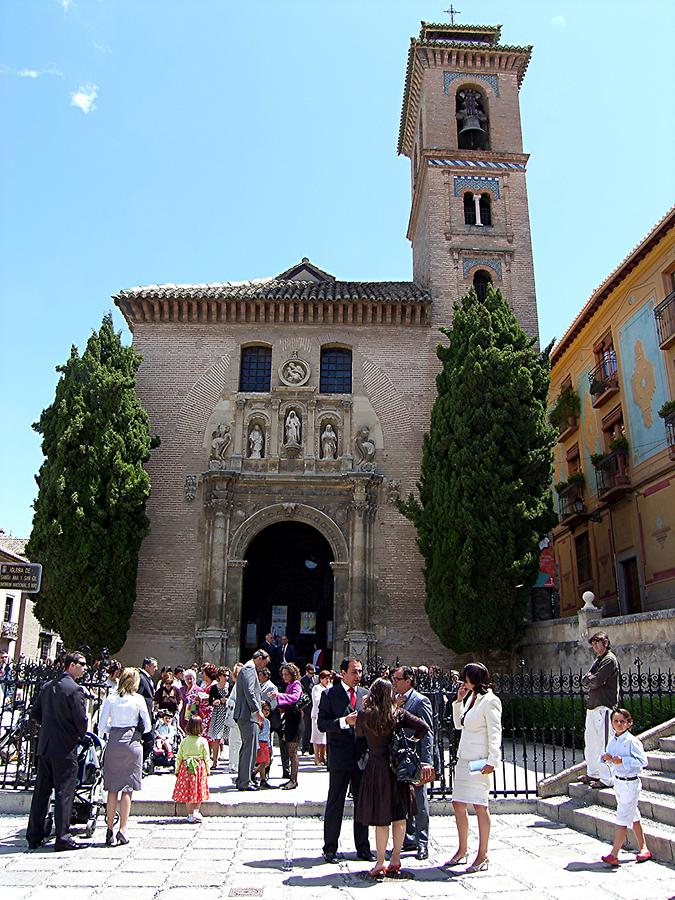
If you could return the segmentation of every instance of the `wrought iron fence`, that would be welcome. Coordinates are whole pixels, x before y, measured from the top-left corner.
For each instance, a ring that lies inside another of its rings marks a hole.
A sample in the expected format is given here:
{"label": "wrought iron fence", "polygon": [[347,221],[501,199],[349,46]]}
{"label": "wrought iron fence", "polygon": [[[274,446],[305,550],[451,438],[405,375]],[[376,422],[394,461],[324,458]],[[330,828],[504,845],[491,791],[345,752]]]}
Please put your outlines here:
{"label": "wrought iron fence", "polygon": [[[47,682],[62,673],[60,665],[47,665],[40,661],[25,661],[16,665],[12,664],[0,679],[0,788],[21,790],[31,788],[35,780],[37,739],[39,726],[30,716],[30,708],[40,690]],[[107,693],[105,665],[91,668],[81,681],[87,693],[87,708],[90,720],[89,729],[96,732],[100,708]]]}
{"label": "wrought iron fence", "polygon": [[[523,669],[517,673],[493,676],[494,689],[502,703],[502,763],[494,774],[492,795],[496,797],[535,797],[539,780],[583,761],[583,748],[587,691],[582,682],[583,671],[534,672]],[[438,777],[431,790],[432,797],[447,799],[451,796],[453,775],[460,734],[454,727],[451,704],[456,695],[457,684],[453,684],[451,674],[432,668],[417,675],[417,688],[431,700],[434,728],[434,763]],[[635,722],[634,733],[639,733],[675,716],[675,672],[644,670],[639,659],[635,659],[633,666],[620,674],[620,705],[630,709]],[[368,667],[367,681],[382,673],[383,665],[379,659],[375,668]]]}

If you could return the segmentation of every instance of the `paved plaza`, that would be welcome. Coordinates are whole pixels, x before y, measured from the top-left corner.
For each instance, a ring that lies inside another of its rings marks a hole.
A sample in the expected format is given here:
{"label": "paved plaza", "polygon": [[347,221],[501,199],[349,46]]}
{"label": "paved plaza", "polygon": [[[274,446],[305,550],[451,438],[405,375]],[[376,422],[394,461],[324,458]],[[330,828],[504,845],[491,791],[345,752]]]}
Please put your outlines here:
{"label": "paved plaza", "polygon": [[369,865],[355,859],[351,842],[351,821],[345,821],[341,850],[346,856],[336,865],[325,864],[321,855],[322,826],[320,817],[213,817],[196,826],[175,818],[131,817],[128,847],[103,847],[104,827],[98,828],[88,848],[74,853],[53,853],[49,847],[27,852],[24,837],[27,817],[7,815],[0,817],[0,893],[11,900],[70,897],[119,900],[125,890],[130,900],[198,900],[235,897],[261,897],[270,900],[308,900],[338,896],[384,900],[423,898],[540,898],[585,900],[597,897],[631,900],[665,900],[675,894],[675,868],[664,864],[627,862],[618,870],[610,870],[598,860],[608,845],[532,814],[495,814],[488,872],[455,877],[438,868],[454,850],[455,828],[451,816],[432,817],[429,861],[417,862],[411,853],[404,858],[410,878],[373,883],[363,876]]}

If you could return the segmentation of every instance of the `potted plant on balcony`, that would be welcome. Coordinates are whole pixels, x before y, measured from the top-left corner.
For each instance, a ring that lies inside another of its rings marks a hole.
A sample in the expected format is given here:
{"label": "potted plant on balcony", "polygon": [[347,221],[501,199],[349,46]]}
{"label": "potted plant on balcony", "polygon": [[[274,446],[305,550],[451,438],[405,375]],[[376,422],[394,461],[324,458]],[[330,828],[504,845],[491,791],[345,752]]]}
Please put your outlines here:
{"label": "potted plant on balcony", "polygon": [[565,489],[568,485],[568,481],[562,480],[555,484],[555,489],[557,494],[560,495]]}
{"label": "potted plant on balcony", "polygon": [[608,454],[603,452],[598,452],[590,455],[590,459],[592,464],[596,469],[602,465],[606,458],[607,458]]}
{"label": "potted plant on balcony", "polygon": [[605,382],[595,377],[593,377],[590,382],[590,386],[589,390],[592,395],[597,395],[602,394],[605,390]]}
{"label": "potted plant on balcony", "polygon": [[580,397],[573,388],[569,387],[561,390],[549,415],[549,421],[553,427],[557,429],[559,433],[563,432],[567,427],[571,427],[575,425],[581,408]]}
{"label": "potted plant on balcony", "polygon": [[625,455],[629,448],[629,443],[626,437],[622,435],[611,439],[609,443],[610,452],[617,452]]}
{"label": "potted plant on balcony", "polygon": [[578,487],[583,487],[585,483],[585,477],[583,471],[577,470],[569,475],[568,480],[568,485],[574,485]]}

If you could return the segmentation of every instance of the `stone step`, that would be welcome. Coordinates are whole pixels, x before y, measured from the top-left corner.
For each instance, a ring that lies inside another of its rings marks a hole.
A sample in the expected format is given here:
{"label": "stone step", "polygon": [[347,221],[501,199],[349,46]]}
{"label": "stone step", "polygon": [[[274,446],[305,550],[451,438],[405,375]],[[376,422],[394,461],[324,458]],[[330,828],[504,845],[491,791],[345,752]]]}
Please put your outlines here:
{"label": "stone step", "polygon": [[664,751],[647,751],[648,768],[653,770],[675,772],[675,753]]}
{"label": "stone step", "polygon": [[[673,796],[658,793],[645,789],[644,784],[640,794],[639,805],[640,813],[644,818],[653,820],[658,823],[675,826],[675,802]],[[612,809],[616,809],[616,797],[612,788],[600,789],[594,789],[581,784],[574,784],[569,786],[569,794],[572,798],[583,801],[589,804],[597,804]]]}
{"label": "stone step", "polygon": [[675,797],[675,772],[653,771],[646,768],[641,774],[642,785],[644,790],[653,791],[660,794],[670,795],[671,797]]}
{"label": "stone step", "polygon": [[[608,843],[608,850],[614,840],[615,818],[614,811],[599,805],[585,806],[582,800],[573,797],[557,796],[551,798],[539,799],[537,803],[537,813],[555,821],[562,822],[573,828],[596,837]],[[670,863],[675,863],[675,827],[648,819],[643,819],[642,824],[646,842],[655,859]],[[628,831],[628,846],[635,851],[636,845],[632,831]]]}
{"label": "stone step", "polygon": [[659,738],[659,747],[661,751],[675,753],[675,736],[668,736],[670,737]]}

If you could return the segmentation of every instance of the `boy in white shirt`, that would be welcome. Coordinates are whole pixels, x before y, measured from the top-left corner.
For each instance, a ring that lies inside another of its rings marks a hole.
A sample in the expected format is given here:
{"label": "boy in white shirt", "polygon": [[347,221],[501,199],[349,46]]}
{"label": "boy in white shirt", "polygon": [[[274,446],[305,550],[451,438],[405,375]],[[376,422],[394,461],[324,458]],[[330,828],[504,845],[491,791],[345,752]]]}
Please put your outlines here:
{"label": "boy in white shirt", "polygon": [[162,717],[162,721],[156,727],[155,732],[156,736],[155,743],[155,751],[159,753],[164,753],[169,759],[174,757],[173,746],[176,735],[176,728],[173,722],[173,716],[169,713],[165,713]]}

